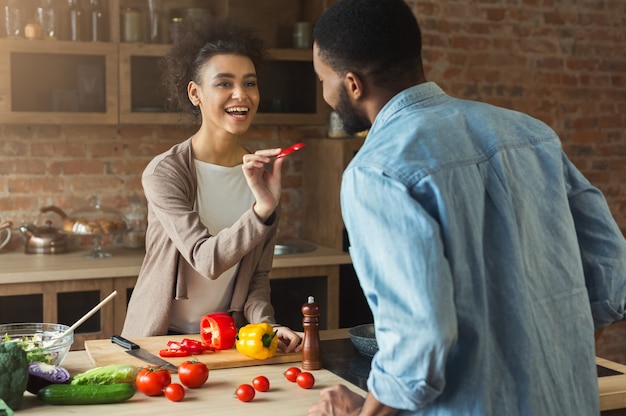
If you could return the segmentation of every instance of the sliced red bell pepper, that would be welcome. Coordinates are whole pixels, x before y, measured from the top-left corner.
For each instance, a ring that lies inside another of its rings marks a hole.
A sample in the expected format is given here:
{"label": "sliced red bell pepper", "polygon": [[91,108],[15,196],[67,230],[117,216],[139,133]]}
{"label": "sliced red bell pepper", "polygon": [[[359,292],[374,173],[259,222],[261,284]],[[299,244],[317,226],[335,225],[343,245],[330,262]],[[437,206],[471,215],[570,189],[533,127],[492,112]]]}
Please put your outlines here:
{"label": "sliced red bell pepper", "polygon": [[205,315],[201,320],[200,329],[200,335],[203,343],[217,350],[223,350],[232,348],[235,344],[237,333],[237,329],[235,325],[234,320],[231,316],[225,313],[214,313]]}
{"label": "sliced red bell pepper", "polygon": [[194,339],[184,338],[181,342],[169,340],[167,344],[169,350],[178,350],[187,351],[188,355],[201,354],[207,351],[212,351],[216,350],[213,347],[206,345],[202,342]]}
{"label": "sliced red bell pepper", "polygon": [[187,351],[183,349],[169,348],[165,349],[163,349],[159,351],[159,355],[162,357],[185,357],[190,355],[191,354]]}
{"label": "sliced red bell pepper", "polygon": [[181,342],[175,341],[168,341],[167,345],[169,349],[185,350]]}
{"label": "sliced red bell pepper", "polygon": [[200,341],[186,338],[181,341],[181,346],[185,349],[192,354],[200,354],[206,351],[213,351],[214,349]]}

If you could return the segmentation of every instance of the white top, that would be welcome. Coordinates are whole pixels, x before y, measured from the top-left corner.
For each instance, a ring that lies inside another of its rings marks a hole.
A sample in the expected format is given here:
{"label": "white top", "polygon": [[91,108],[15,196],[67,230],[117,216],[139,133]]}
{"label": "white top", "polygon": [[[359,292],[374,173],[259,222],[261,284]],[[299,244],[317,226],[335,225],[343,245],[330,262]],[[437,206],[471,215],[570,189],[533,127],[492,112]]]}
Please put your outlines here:
{"label": "white top", "polygon": [[[210,234],[214,235],[223,229],[232,226],[254,202],[254,197],[248,186],[243,173],[242,166],[226,167],[207,163],[195,160],[198,183],[198,191],[196,207],[202,222],[208,229]],[[215,280],[206,279],[185,262],[183,268],[187,277],[188,299],[175,300],[172,307],[169,326],[171,330],[182,333],[198,333],[200,329],[200,320],[206,314],[220,311],[227,312],[231,300],[238,263],[226,271]]]}

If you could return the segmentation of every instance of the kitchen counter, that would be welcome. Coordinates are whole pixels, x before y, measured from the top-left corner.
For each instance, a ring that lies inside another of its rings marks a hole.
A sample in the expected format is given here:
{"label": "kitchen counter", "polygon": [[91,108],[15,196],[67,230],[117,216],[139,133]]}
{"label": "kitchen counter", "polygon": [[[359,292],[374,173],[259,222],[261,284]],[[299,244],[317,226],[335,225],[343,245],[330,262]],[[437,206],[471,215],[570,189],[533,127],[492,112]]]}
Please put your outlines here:
{"label": "kitchen counter", "polygon": [[[302,389],[285,379],[283,374],[286,369],[292,366],[302,367],[300,362],[214,370],[210,370],[208,382],[200,389],[186,389],[186,397],[180,402],[171,402],[164,397],[148,397],[138,391],[127,403],[81,406],[54,406],[45,404],[29,393],[25,393],[24,405],[16,414],[22,415],[35,414],[60,415],[88,413],[93,416],[104,415],[130,416],[150,414],[221,415],[237,416],[242,415],[247,416],[252,413],[256,416],[275,415],[287,416],[294,415],[305,415],[308,408],[318,400],[321,389],[342,383],[352,390],[364,396],[366,392],[326,369],[312,371],[316,379],[315,386],[309,390]],[[270,381],[270,391],[263,393],[257,392],[253,401],[246,403],[239,402],[234,396],[234,392],[239,384],[250,383],[257,375],[265,375]],[[93,367],[85,351],[71,351],[63,364],[73,375],[85,371]],[[324,340],[335,339],[347,336],[345,330],[321,331],[320,339]],[[173,374],[172,381],[177,382],[177,375]]]}
{"label": "kitchen counter", "polygon": [[[9,252],[0,254],[0,284],[39,282],[45,282],[72,279],[72,280],[134,276],[138,275],[145,253],[143,249],[116,248],[105,248],[105,251],[111,253],[112,257],[100,259],[87,258],[83,257],[91,251],[87,250],[53,255],[34,255],[21,252]],[[349,254],[342,251],[312,243],[317,248],[309,252],[274,256],[273,267],[278,273],[281,269],[297,267],[332,266],[352,263]]]}
{"label": "kitchen counter", "polygon": [[[320,389],[341,383],[365,397],[367,388],[366,383],[372,359],[359,355],[347,337],[347,329],[320,331],[323,370],[312,371],[317,380],[312,390],[304,390],[285,380],[283,374],[289,366],[301,366],[299,362],[236,368],[210,370],[209,380],[203,388],[193,390],[187,389],[185,399],[178,403],[169,402],[165,397],[147,397],[139,392],[127,402],[120,404],[85,406],[48,406],[29,393],[25,393],[25,404],[18,414],[42,414],[44,410],[46,415],[65,414],[81,414],[87,411],[93,416],[113,414],[130,416],[148,414],[152,412],[162,414],[171,411],[182,414],[246,415],[252,411],[256,415],[304,415],[309,406],[318,400]],[[626,416],[626,366],[606,359],[596,358],[599,371],[599,380],[601,416]],[[266,393],[258,393],[251,403],[242,403],[233,397],[233,392],[240,383],[249,383],[256,375],[264,375],[270,379],[271,390]],[[83,349],[82,351],[70,351],[63,364],[73,375],[94,367]],[[173,381],[177,381],[177,376],[173,374]]]}

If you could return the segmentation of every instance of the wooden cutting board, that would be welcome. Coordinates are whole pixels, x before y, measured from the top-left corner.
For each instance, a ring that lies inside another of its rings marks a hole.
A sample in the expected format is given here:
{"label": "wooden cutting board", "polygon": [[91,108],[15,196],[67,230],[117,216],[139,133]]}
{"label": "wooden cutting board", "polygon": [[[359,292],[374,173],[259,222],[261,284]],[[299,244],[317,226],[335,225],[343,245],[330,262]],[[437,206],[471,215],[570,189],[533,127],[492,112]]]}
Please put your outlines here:
{"label": "wooden cutting board", "polygon": [[[274,357],[263,360],[254,359],[240,353],[234,348],[186,357],[169,357],[164,359],[176,366],[187,360],[195,358],[204,363],[211,369],[217,369],[241,367],[269,364],[296,362],[302,361],[302,353],[283,353],[278,349]],[[146,366],[147,362],[126,353],[124,348],[112,343],[110,339],[85,340],[85,349],[92,363],[96,367],[113,364],[128,364],[138,366]],[[161,349],[167,348],[168,341],[181,341],[185,338],[200,340],[199,334],[191,335],[171,335],[129,339],[137,344],[144,350],[158,356]]]}

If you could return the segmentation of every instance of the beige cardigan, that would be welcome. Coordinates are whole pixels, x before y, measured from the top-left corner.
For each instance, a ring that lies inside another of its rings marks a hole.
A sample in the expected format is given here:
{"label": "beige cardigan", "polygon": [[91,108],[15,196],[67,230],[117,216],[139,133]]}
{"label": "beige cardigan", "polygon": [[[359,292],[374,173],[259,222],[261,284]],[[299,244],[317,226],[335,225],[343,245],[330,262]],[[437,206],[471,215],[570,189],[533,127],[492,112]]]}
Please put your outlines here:
{"label": "beige cardigan", "polygon": [[185,277],[179,274],[180,265],[185,261],[203,276],[209,279],[215,279],[232,266],[240,261],[229,311],[239,327],[247,322],[262,322],[275,323],[274,311],[270,303],[270,287],[268,274],[272,266],[274,245],[279,215],[279,208],[266,223],[262,222],[250,207],[234,225],[212,236],[201,222],[195,207],[197,181],[190,138],[153,159],[143,172],[142,183],[148,203],[148,227],[146,235],[146,254],[129,303],[122,336],[132,338],[167,334],[170,308],[174,298],[181,299],[188,297]]}

